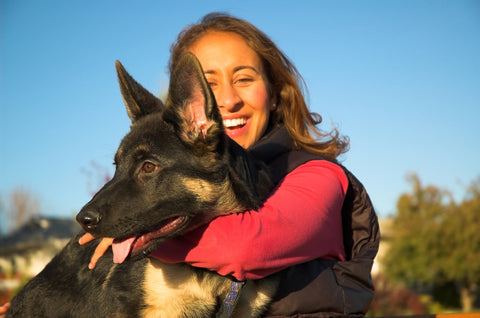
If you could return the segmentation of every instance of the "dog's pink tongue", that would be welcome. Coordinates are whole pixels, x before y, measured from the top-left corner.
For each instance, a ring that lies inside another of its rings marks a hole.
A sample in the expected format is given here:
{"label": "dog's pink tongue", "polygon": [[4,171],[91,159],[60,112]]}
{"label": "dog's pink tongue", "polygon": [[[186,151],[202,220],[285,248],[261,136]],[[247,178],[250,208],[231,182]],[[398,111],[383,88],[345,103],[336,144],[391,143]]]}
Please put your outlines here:
{"label": "dog's pink tongue", "polygon": [[113,257],[114,264],[115,263],[122,263],[127,257],[132,249],[132,247],[137,237],[133,236],[122,241],[114,241],[112,245]]}

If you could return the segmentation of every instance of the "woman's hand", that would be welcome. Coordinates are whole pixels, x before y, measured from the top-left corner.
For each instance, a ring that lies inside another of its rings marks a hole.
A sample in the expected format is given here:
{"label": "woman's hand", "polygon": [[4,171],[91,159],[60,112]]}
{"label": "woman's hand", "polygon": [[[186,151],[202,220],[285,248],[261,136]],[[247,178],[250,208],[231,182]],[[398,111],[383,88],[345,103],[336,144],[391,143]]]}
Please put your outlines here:
{"label": "woman's hand", "polygon": [[[96,265],[97,262],[105,253],[112,244],[114,239],[112,238],[103,238],[96,248],[88,266],[89,269],[93,269]],[[83,245],[93,240],[94,238],[91,234],[87,233],[86,234],[82,236],[79,240],[79,245]]]}
{"label": "woman's hand", "polygon": [[6,303],[1,306],[0,307],[0,318],[6,317],[5,316],[5,315],[7,312],[10,306],[10,303]]}

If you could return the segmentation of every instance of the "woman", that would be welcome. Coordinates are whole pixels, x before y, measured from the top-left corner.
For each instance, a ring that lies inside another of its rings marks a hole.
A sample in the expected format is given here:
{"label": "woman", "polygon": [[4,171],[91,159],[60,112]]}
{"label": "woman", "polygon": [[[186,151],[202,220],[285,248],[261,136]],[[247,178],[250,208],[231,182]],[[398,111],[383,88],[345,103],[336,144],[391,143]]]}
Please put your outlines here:
{"label": "woman", "polygon": [[[228,136],[272,167],[277,187],[259,210],[219,217],[209,224],[182,237],[169,240],[150,255],[166,262],[182,262],[215,271],[222,275],[233,275],[237,280],[257,279],[282,271],[280,288],[267,316],[284,317],[306,314],[310,317],[364,315],[373,296],[373,288],[370,278],[371,266],[378,247],[378,224],[371,204],[361,184],[334,160],[348,149],[348,140],[340,137],[337,130],[325,134],[315,127],[321,122],[321,116],[309,112],[301,90],[302,79],[293,65],[267,36],[247,22],[230,16],[215,13],[205,16],[199,24],[190,26],[181,32],[172,47],[170,71],[174,68],[181,55],[189,51],[197,56],[216,99]],[[92,269],[111,243],[111,239],[103,239],[89,265]],[[87,233],[81,240],[82,245],[92,239]]]}

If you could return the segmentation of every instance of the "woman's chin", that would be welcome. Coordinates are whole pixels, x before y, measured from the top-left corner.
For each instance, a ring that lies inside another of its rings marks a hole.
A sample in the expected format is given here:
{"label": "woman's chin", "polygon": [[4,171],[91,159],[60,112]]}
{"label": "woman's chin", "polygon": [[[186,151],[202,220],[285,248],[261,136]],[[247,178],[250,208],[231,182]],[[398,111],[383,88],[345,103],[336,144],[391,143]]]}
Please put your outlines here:
{"label": "woman's chin", "polygon": [[246,125],[239,127],[230,128],[226,128],[226,134],[237,143],[244,148],[246,148],[245,146],[247,143],[247,139],[248,123]]}

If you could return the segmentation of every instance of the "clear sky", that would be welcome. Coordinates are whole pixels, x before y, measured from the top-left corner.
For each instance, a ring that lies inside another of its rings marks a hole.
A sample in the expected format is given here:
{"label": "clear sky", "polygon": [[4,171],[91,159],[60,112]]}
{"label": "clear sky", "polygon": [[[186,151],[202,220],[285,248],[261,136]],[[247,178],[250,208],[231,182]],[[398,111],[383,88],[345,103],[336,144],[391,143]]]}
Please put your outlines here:
{"label": "clear sky", "polygon": [[22,187],[38,197],[43,215],[71,217],[88,201],[96,184],[89,184],[89,173],[95,174],[95,165],[113,173],[113,156],[122,137],[129,129],[129,123],[117,85],[113,61],[119,59],[133,76],[148,89],[159,96],[168,84],[167,66],[170,45],[181,29],[210,11],[225,11],[251,22],[268,34],[293,61],[307,82],[309,106],[324,117],[323,128],[328,131],[334,125],[351,140],[351,149],[341,160],[365,185],[379,214],[387,217],[395,212],[397,197],[411,188],[405,178],[408,173],[416,172],[424,183],[451,190],[460,201],[467,185],[480,174],[480,1],[476,0],[281,1],[216,1],[168,1],[0,0],[0,198],[4,212],[8,208],[10,191]]}

